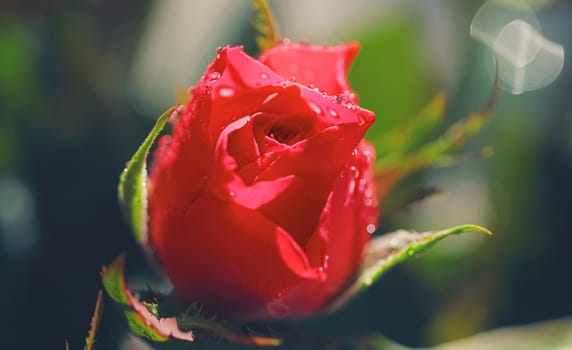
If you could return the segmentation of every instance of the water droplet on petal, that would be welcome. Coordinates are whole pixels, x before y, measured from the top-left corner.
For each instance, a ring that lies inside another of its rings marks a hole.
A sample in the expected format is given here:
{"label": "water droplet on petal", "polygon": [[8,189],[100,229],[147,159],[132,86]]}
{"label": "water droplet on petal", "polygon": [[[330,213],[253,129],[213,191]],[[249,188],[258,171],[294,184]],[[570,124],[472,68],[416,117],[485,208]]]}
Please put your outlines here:
{"label": "water droplet on petal", "polygon": [[231,197],[235,197],[236,195],[237,194],[233,191],[230,191],[229,194]]}
{"label": "water droplet on petal", "polygon": [[217,54],[220,54],[222,52],[223,48],[222,46],[218,46],[217,48],[216,46],[216,50]]}
{"label": "water droplet on petal", "polygon": [[218,80],[221,76],[222,75],[218,72],[213,72],[209,74],[208,79],[209,81],[213,81]]}
{"label": "water droplet on petal", "polygon": [[351,195],[354,193],[356,185],[354,180],[352,179],[348,184],[348,195],[346,203],[347,201],[348,203],[351,198]]}
{"label": "water droplet on petal", "polygon": [[358,178],[359,176],[359,171],[356,166],[351,166],[350,169],[351,173],[354,178]]}
{"label": "water droplet on petal", "polygon": [[231,97],[235,95],[235,90],[231,88],[227,87],[223,87],[218,90],[218,95],[221,97]]}
{"label": "water droplet on petal", "polygon": [[364,157],[368,160],[370,160],[371,156],[371,150],[367,149],[363,151],[363,153]]}
{"label": "water droplet on petal", "polygon": [[373,224],[368,224],[366,228],[366,229],[369,234],[373,234],[375,231],[376,230],[376,226]]}
{"label": "water droplet on petal", "polygon": [[327,276],[325,271],[324,267],[320,267],[316,270],[318,271],[318,275],[320,279],[321,280],[325,280]]}
{"label": "water droplet on petal", "polygon": [[261,73],[260,76],[261,79],[267,79],[269,78],[268,74],[264,73]]}
{"label": "water droplet on petal", "polygon": [[311,101],[308,101],[307,103],[314,113],[318,115],[322,114],[322,111],[320,107],[315,103]]}
{"label": "water droplet on petal", "polygon": [[367,180],[363,178],[359,180],[359,188],[360,192],[364,192],[365,191],[368,184]]}
{"label": "water droplet on petal", "polygon": [[339,116],[338,112],[334,109],[330,108],[328,108],[328,113],[334,118],[338,118]]}
{"label": "water droplet on petal", "polygon": [[261,103],[265,104],[269,102],[278,96],[278,93],[276,92],[274,92],[270,94],[263,100],[263,102]]}

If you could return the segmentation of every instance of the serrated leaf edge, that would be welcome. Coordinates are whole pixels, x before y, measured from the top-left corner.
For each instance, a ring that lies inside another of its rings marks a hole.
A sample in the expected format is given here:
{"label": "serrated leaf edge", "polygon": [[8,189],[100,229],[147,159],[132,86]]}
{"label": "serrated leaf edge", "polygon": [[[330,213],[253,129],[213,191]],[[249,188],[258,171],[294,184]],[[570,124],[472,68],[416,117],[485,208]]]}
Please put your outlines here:
{"label": "serrated leaf edge", "polygon": [[[328,310],[330,312],[337,310],[351,299],[374,284],[379,279],[392,267],[426,250],[448,236],[469,232],[480,232],[488,235],[492,235],[491,231],[479,225],[468,224],[457,226],[443,230],[418,233],[413,231],[401,230],[394,232],[385,234],[369,242],[364,251],[361,271],[356,279],[343,293],[330,303]],[[377,243],[402,233],[408,235],[408,242],[394,242],[384,243],[383,246],[376,246]],[[381,252],[382,249],[386,249],[386,252]],[[380,253],[375,259],[376,253]]]}
{"label": "serrated leaf edge", "polygon": [[121,206],[134,232],[136,240],[140,243],[146,244],[148,239],[147,218],[147,192],[146,188],[147,182],[147,168],[146,163],[150,148],[154,141],[164,128],[172,114],[179,106],[175,105],[163,112],[157,120],[154,126],[143,142],[138,148],[122,172],[118,186],[118,195]]}

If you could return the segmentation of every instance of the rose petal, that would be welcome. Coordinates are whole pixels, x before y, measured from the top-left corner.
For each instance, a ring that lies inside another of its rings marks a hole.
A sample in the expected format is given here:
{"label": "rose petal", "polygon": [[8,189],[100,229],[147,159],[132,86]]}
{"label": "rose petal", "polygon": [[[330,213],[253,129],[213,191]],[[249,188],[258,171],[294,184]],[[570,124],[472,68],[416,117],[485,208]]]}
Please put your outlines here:
{"label": "rose petal", "polygon": [[308,280],[318,280],[319,276],[315,270],[310,268],[304,253],[300,249],[283,230],[257,212],[234,204],[209,197],[202,197],[195,201],[183,217],[176,218],[164,230],[169,233],[157,248],[165,268],[178,293],[189,301],[197,301],[203,304],[207,310],[251,316],[267,316],[267,310],[260,307],[274,300],[286,289],[294,288]]}
{"label": "rose petal", "polygon": [[347,94],[353,102],[357,102],[355,93],[351,91],[347,78],[349,68],[359,49],[359,43],[353,42],[336,46],[315,46],[285,41],[266,51],[260,56],[259,60],[287,80],[292,79],[302,84],[316,87],[320,90],[330,95]]}
{"label": "rose petal", "polygon": [[312,237],[306,248],[306,252],[310,261],[314,265],[322,259],[327,277],[327,283],[331,291],[340,290],[347,281],[348,277],[359,267],[363,249],[377,223],[378,214],[377,200],[373,186],[373,179],[372,163],[375,158],[375,149],[368,143],[363,140],[356,149],[347,165],[334,182],[333,188],[324,210],[321,215],[318,230]]}
{"label": "rose petal", "polygon": [[210,114],[211,102],[205,90],[198,90],[190,104],[181,111],[181,116],[171,138],[163,138],[160,146],[156,152],[149,182],[149,189],[148,193],[151,241],[157,242],[163,239],[163,228],[169,216],[169,211],[183,211],[190,206],[205,186],[206,175],[209,171],[208,167],[213,158],[209,145],[210,141],[205,133],[201,131],[201,120]]}

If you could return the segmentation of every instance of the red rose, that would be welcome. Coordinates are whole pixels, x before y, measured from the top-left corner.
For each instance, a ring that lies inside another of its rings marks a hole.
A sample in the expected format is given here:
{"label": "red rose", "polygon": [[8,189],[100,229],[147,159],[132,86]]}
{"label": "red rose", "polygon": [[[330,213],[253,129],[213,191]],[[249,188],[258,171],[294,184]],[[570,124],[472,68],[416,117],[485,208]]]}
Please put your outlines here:
{"label": "red rose", "polygon": [[375,118],[373,113],[354,105],[355,95],[349,88],[346,78],[347,70],[358,49],[357,43],[328,47],[282,43],[263,54],[259,60],[253,59],[237,47],[228,47],[221,50],[195,88],[192,99],[182,110],[171,137],[164,136],[156,153],[149,190],[149,212],[151,240],[178,295],[187,302],[200,302],[207,310],[232,317],[252,318],[305,316],[320,310],[347,285],[359,265],[363,249],[377,220],[377,204],[372,185],[372,163],[375,157],[373,148],[361,139]]}

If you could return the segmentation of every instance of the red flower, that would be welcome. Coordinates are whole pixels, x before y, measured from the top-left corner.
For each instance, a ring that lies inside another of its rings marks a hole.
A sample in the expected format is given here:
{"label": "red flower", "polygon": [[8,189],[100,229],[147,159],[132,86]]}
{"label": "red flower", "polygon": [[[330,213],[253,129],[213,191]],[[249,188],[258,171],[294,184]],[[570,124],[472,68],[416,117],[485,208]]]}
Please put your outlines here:
{"label": "red flower", "polygon": [[331,47],[318,47],[285,42],[266,52],[256,61],[237,47],[228,47],[221,50],[195,88],[191,102],[183,109],[170,137],[164,136],[156,153],[149,190],[149,209],[151,240],[178,295],[187,302],[200,302],[207,310],[232,317],[255,318],[309,315],[324,308],[331,299],[342,291],[358,268],[363,249],[377,220],[377,205],[372,183],[373,148],[361,139],[375,118],[373,113],[354,105],[355,97],[346,80],[347,69],[358,50],[356,43]]}

